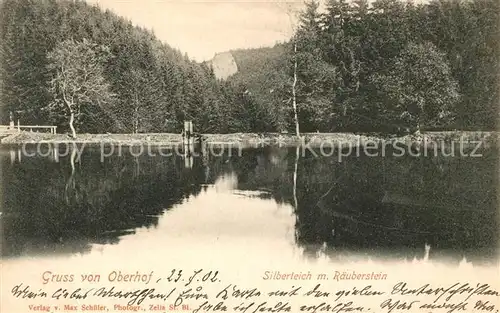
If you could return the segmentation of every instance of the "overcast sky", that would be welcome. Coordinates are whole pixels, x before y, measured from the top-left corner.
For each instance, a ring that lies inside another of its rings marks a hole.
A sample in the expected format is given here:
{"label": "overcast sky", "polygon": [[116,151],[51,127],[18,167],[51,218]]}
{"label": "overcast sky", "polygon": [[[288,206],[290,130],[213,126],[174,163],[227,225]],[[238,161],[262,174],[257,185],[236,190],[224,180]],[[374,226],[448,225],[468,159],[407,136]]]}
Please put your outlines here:
{"label": "overcast sky", "polygon": [[292,25],[288,12],[297,10],[302,4],[302,0],[248,0],[244,1],[230,0],[87,0],[88,3],[97,4],[104,9],[110,9],[119,15],[130,19],[133,23],[153,30],[158,38],[173,47],[187,53],[192,58],[198,61],[211,59],[216,52],[223,52],[231,49],[270,46],[276,42],[288,40],[292,33]]}

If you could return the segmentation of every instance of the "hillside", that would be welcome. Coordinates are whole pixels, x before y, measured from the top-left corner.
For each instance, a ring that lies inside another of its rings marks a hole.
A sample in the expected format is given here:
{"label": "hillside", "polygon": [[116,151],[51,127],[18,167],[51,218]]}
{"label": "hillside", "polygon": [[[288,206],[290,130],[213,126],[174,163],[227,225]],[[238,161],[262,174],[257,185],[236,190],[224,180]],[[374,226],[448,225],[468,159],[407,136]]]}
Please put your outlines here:
{"label": "hillside", "polygon": [[284,94],[291,79],[288,74],[289,62],[289,56],[287,53],[287,44],[278,44],[273,47],[266,47],[250,49],[243,49],[233,50],[217,54],[213,59],[208,62],[213,68],[215,74],[218,79],[226,80],[230,84],[242,90],[248,96],[252,98],[259,112],[265,113],[267,121],[273,130],[286,130],[288,122],[288,116],[287,107],[282,105]]}
{"label": "hillside", "polygon": [[[10,112],[25,125],[57,125],[59,131],[68,131],[68,107],[64,104],[61,86],[72,84],[79,85],[86,76],[75,76],[64,84],[57,80],[65,66],[72,73],[81,72],[93,67],[93,81],[86,81],[79,93],[71,94],[76,132],[102,133],[107,132],[137,133],[142,132],[179,132],[185,119],[193,120],[197,131],[209,131],[226,132],[231,130],[231,115],[227,107],[233,102],[230,91],[224,92],[208,67],[190,60],[188,56],[158,40],[150,30],[135,27],[131,22],[111,12],[81,1],[45,0],[38,1],[26,0],[5,0],[0,3],[0,51],[2,56],[0,70],[0,97],[2,124],[8,123]],[[101,89],[82,90],[93,86]],[[213,119],[218,119],[218,123],[211,123]]]}
{"label": "hillside", "polygon": [[[340,131],[405,133],[419,130],[497,130],[499,90],[499,46],[493,38],[498,38],[498,27],[500,19],[499,1],[487,0],[432,1],[424,4],[414,4],[398,0],[376,0],[370,4],[365,0],[354,3],[333,1],[320,13],[318,1],[307,1],[294,38],[297,51],[283,43],[271,48],[247,49],[230,51],[238,69],[235,74],[228,76],[227,81],[233,84],[250,99],[256,117],[262,118],[277,131],[291,128],[291,92],[294,73],[296,78],[295,93],[298,121],[303,132],[323,132]],[[292,60],[296,60],[295,74]]]}
{"label": "hillside", "polygon": [[[396,133],[421,130],[495,130],[498,117],[498,98],[499,46],[493,38],[498,38],[499,4],[494,0],[442,1],[416,5],[396,0],[376,0],[370,8],[364,0],[357,5],[332,2],[325,12],[320,13],[316,1],[308,2],[295,35],[296,53],[287,42],[271,47],[233,50],[219,53],[210,62],[198,63],[158,39],[151,30],[136,27],[128,20],[82,1],[56,0],[5,0],[0,2],[0,112],[3,124],[9,123],[10,112],[21,124],[56,125],[59,132],[86,133],[137,133],[180,132],[184,120],[192,120],[197,132],[207,133],[295,131],[298,123],[302,132],[373,132]],[[291,104],[296,102],[297,124]]]}
{"label": "hillside", "polygon": [[286,44],[278,44],[273,47],[266,47],[250,49],[240,49],[217,53],[212,60],[206,62],[207,66],[212,66],[215,75],[218,79],[235,81],[246,84],[254,85],[259,87],[269,80],[265,78],[276,78],[286,75],[288,55],[286,49]]}

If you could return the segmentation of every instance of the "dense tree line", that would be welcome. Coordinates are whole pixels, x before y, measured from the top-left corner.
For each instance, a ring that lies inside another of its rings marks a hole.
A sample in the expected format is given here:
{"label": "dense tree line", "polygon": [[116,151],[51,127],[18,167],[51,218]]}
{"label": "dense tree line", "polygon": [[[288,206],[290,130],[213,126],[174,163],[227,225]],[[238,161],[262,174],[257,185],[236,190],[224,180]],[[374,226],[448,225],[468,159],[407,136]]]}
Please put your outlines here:
{"label": "dense tree line", "polygon": [[[494,129],[498,118],[499,86],[498,78],[500,49],[497,40],[499,36],[500,6],[496,0],[434,0],[426,4],[414,4],[397,0],[377,0],[370,4],[365,0],[326,0],[326,9],[320,9],[318,1],[306,1],[306,7],[300,15],[296,33],[289,43],[278,45],[267,53],[268,73],[264,73],[261,52],[249,50],[245,59],[240,51],[235,53],[241,71],[229,79],[250,85],[260,106],[269,106],[269,93],[273,92],[281,102],[271,104],[280,108],[269,113],[268,119],[275,122],[277,113],[286,112],[287,129],[294,129],[291,111],[293,76],[297,73],[296,97],[301,131],[377,131],[392,132],[400,130],[435,129]],[[259,81],[266,81],[263,85],[257,87]]]}
{"label": "dense tree line", "polygon": [[2,124],[8,122],[10,112],[24,124],[50,124],[59,126],[58,131],[91,132],[180,132],[184,120],[192,120],[197,131],[209,133],[281,131],[295,132],[293,104],[297,104],[298,118],[301,131],[394,131],[404,129],[494,129],[498,115],[499,29],[499,4],[494,0],[434,0],[427,4],[414,4],[397,0],[378,0],[370,4],[365,0],[327,0],[326,10],[320,10],[316,1],[308,1],[301,15],[295,36],[288,42],[269,48],[232,51],[240,71],[225,81],[218,80],[208,65],[196,62],[157,39],[152,31],[136,27],[129,21],[79,0],[5,0],[0,3],[0,34],[1,38],[0,97]]}
{"label": "dense tree line", "polygon": [[[498,38],[499,5],[497,1],[482,0],[470,1],[434,1],[424,5],[416,5],[394,0],[378,0],[369,5],[367,0],[357,0],[349,3],[342,0],[328,0],[325,13],[319,13],[317,2],[310,1],[302,14],[299,29],[294,39],[299,48],[294,57],[299,60],[299,75],[302,79],[302,96],[313,94],[305,97],[303,114],[310,113],[305,122],[305,128],[319,127],[325,130],[340,128],[357,130],[369,125],[376,128],[447,128],[494,128],[497,116],[498,92],[497,74],[499,50],[494,38]],[[316,107],[322,107],[326,105],[319,116]]]}
{"label": "dense tree line", "polygon": [[131,22],[83,1],[37,0],[6,0],[1,3],[1,95],[2,123],[8,123],[10,111],[23,124],[47,124],[58,125],[60,131],[69,131],[72,123],[78,132],[180,132],[185,119],[192,120],[198,132],[220,132],[237,131],[241,126],[236,120],[245,122],[232,105],[237,95],[232,90],[238,89],[217,80],[209,67],[191,60],[180,52],[159,41],[151,31],[133,26]]}

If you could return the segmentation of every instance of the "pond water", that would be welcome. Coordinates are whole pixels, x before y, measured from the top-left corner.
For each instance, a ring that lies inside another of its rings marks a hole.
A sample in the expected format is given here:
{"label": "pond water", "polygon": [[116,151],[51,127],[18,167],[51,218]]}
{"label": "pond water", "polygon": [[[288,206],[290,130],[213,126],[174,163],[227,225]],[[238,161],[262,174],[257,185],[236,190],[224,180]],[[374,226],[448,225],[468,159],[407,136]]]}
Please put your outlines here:
{"label": "pond water", "polygon": [[101,146],[81,146],[77,153],[64,153],[67,147],[47,148],[33,146],[1,146],[2,194],[1,222],[2,232],[2,257],[13,262],[34,258],[49,258],[79,256],[83,258],[97,251],[115,257],[126,255],[126,251],[153,258],[171,249],[204,256],[224,251],[234,257],[252,254],[260,258],[291,258],[313,260],[320,258],[330,260],[371,259],[408,260],[426,258],[457,263],[464,259],[475,264],[498,262],[499,231],[497,203],[498,157],[492,150],[484,151],[482,157],[408,156],[369,156],[364,154],[345,156],[340,161],[336,156],[324,156],[299,148],[255,148],[219,151],[190,159],[177,154],[137,153],[137,147],[104,153]]}

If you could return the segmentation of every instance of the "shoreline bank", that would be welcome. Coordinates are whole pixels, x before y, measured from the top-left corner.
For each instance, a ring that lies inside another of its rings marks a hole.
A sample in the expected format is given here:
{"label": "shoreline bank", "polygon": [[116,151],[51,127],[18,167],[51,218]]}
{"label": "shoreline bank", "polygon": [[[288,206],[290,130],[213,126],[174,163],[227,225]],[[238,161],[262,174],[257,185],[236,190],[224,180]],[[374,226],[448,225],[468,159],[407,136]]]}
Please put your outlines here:
{"label": "shoreline bank", "polygon": [[[496,146],[499,140],[500,132],[484,131],[450,131],[446,132],[424,132],[420,135],[388,136],[348,133],[303,133],[302,140],[294,135],[275,133],[242,133],[220,134],[203,134],[207,145],[235,145],[252,147],[259,146],[296,146],[302,144],[307,144],[313,146],[319,146],[333,143],[339,147],[357,145],[362,145],[368,142],[374,142],[379,143],[384,142],[389,143],[400,142],[408,144],[434,143],[449,144],[453,142],[467,144],[472,144],[480,142],[486,147]],[[75,140],[66,134],[34,133],[29,132],[21,132],[12,134],[7,134],[1,139],[0,144],[21,144],[56,143],[64,144],[71,143],[80,144],[139,145],[143,144],[156,145],[179,145],[183,143],[181,134],[167,133],[121,134],[79,134]]]}

